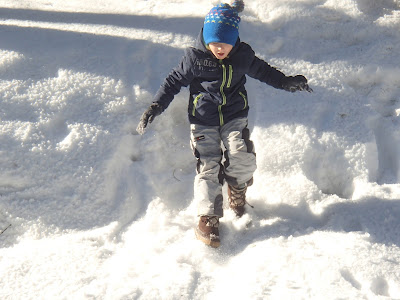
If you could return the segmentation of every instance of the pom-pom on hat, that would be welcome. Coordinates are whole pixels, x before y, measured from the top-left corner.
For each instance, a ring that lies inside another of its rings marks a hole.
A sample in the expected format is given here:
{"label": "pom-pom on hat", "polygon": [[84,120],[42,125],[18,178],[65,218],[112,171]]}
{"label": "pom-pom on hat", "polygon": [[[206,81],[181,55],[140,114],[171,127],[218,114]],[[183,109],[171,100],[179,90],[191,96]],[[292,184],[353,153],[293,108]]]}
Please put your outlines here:
{"label": "pom-pom on hat", "polygon": [[204,23],[203,32],[203,36],[205,44],[207,45],[213,42],[224,43],[234,46],[239,36],[239,24],[241,20],[238,13],[244,10],[244,2],[240,0],[239,1],[235,1],[230,5],[225,3],[221,3],[216,6],[212,8],[205,18]]}

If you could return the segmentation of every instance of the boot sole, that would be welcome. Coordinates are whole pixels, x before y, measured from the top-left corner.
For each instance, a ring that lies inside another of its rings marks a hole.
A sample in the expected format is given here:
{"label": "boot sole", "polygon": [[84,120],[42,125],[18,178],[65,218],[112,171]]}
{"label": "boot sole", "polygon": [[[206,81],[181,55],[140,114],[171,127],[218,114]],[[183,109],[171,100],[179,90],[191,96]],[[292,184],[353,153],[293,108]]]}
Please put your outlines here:
{"label": "boot sole", "polygon": [[211,240],[205,237],[201,234],[197,228],[195,228],[195,232],[196,238],[205,244],[214,248],[218,248],[220,245],[220,240]]}

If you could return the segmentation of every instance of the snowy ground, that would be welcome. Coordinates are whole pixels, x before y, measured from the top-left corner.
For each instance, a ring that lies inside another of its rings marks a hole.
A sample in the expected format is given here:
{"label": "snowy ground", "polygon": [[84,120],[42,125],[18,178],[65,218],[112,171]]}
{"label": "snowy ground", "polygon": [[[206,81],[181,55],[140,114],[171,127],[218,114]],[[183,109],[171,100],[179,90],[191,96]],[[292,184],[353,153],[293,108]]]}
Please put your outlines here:
{"label": "snowy ground", "polygon": [[216,250],[195,241],[193,228],[197,221],[193,192],[195,161],[189,146],[189,130],[186,112],[188,92],[183,90],[164,114],[155,120],[144,137],[137,135],[135,129],[141,113],[148,106],[165,75],[178,63],[184,48],[192,44],[211,5],[210,1],[156,0],[84,0],[0,0],[0,233],[0,278],[0,299],[400,299],[400,2],[396,0],[248,0],[242,16],[241,39],[252,45],[258,55],[289,75],[305,74],[315,93],[286,93],[252,80],[247,81],[251,110],[250,121],[257,152],[258,167],[254,186],[248,190],[248,201],[256,207],[239,220],[227,209],[221,223],[222,246]]}

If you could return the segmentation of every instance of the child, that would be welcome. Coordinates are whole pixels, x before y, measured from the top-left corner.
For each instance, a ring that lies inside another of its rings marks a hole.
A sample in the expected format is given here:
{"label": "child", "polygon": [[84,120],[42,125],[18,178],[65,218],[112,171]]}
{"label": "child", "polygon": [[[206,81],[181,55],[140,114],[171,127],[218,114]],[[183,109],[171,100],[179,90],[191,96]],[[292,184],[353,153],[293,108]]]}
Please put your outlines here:
{"label": "child", "polygon": [[[253,174],[256,169],[256,154],[250,136],[247,119],[249,108],[245,87],[246,75],[266,83],[276,88],[292,92],[306,90],[311,92],[305,77],[301,75],[287,77],[282,73],[257,57],[251,47],[239,39],[239,26],[240,18],[237,14],[244,9],[244,1],[236,1],[231,5],[222,3],[212,8],[205,18],[204,26],[199,35],[196,46],[186,49],[180,63],[167,77],[154,97],[154,101],[141,117],[137,130],[141,135],[151,121],[165,110],[182,87],[190,86],[190,95],[188,109],[188,115],[191,126],[191,146],[197,161],[197,174],[195,178],[194,193],[198,206],[199,223],[195,230],[196,237],[207,245],[217,248],[220,244],[218,225],[223,214],[222,203],[223,205],[222,186],[225,180],[228,185],[228,196],[229,206],[240,218],[245,210],[247,187],[253,183]],[[221,142],[226,150],[222,152]],[[222,165],[223,155],[225,160]]]}

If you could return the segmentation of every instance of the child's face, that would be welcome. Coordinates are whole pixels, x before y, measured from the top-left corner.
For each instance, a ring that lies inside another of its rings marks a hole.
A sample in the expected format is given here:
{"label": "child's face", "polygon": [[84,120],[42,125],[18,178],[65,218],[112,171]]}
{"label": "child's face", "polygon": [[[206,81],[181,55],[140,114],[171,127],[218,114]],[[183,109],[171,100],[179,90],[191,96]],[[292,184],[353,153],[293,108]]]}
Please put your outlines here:
{"label": "child's face", "polygon": [[217,59],[222,59],[226,58],[232,49],[233,47],[232,45],[224,43],[214,43],[214,42],[209,44],[210,51],[212,52]]}

